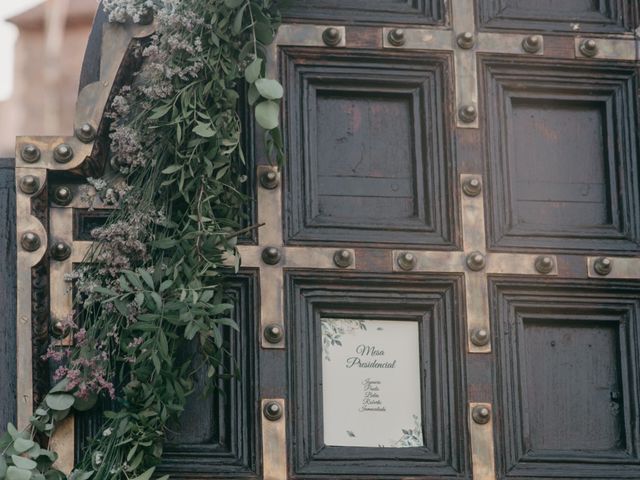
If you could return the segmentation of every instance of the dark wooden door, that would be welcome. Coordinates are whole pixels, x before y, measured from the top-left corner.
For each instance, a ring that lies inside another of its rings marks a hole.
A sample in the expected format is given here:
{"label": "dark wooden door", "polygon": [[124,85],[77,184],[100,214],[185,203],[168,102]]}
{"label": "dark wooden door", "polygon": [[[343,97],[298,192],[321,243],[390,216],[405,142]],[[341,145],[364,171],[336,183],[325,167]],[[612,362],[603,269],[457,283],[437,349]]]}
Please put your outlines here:
{"label": "dark wooden door", "polygon": [[258,269],[261,313],[260,396],[264,405],[275,400],[285,414],[278,420],[262,419],[264,478],[637,478],[640,474],[638,407],[640,228],[637,150],[637,56],[634,29],[638,24],[638,4],[630,1],[455,0],[337,2],[310,0],[295,2],[271,52],[271,72],[279,75],[286,89],[284,116],[289,161],[281,172],[266,166],[258,168],[258,222],[265,222],[255,246],[242,247],[245,265]]}
{"label": "dark wooden door", "polygon": [[[269,54],[268,68],[285,86],[283,116],[287,161],[281,170],[268,164],[260,132],[246,121],[256,200],[252,223],[265,225],[239,247],[243,269],[229,286],[240,331],[226,338],[242,374],[221,383],[219,396],[193,399],[178,431],[170,439],[163,468],[175,478],[348,479],[640,479],[640,197],[638,154],[638,3],[634,0],[294,0]],[[80,185],[47,157],[44,166],[16,159],[16,183],[25,175],[38,175],[50,198],[17,191],[17,235],[33,227],[80,250],[95,219],[78,200],[62,202],[56,192],[62,187],[77,195]],[[31,337],[30,324],[47,326],[46,308],[70,308],[56,281],[72,268],[73,259],[31,269],[37,253],[19,253],[18,268],[25,288],[18,292],[18,340]],[[60,434],[64,465],[70,468],[85,439],[99,431],[99,413],[77,416]],[[38,357],[26,342],[19,348],[18,417],[28,418]],[[100,42],[104,17],[98,17],[85,64],[83,86],[100,80],[99,52],[118,55]],[[19,145],[35,142],[48,155],[60,139],[22,139]]]}

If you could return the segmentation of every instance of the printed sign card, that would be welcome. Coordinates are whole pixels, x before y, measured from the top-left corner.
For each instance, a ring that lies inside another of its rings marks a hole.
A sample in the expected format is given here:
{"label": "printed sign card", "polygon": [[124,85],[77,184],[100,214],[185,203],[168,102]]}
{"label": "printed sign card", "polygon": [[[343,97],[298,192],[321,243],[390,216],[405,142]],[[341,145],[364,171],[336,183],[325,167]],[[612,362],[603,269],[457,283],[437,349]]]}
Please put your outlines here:
{"label": "printed sign card", "polygon": [[324,318],[322,324],[323,358],[322,369],[323,387],[324,441],[326,445],[335,446],[389,447],[415,447],[423,445],[422,425],[419,336],[418,322],[405,321],[336,319]]}

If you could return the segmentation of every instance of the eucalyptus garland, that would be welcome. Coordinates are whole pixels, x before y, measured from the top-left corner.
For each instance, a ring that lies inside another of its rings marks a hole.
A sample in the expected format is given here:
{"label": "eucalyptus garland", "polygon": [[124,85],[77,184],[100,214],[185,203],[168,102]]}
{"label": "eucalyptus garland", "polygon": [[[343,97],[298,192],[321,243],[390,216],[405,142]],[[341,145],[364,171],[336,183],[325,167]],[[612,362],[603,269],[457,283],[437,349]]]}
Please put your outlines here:
{"label": "eucalyptus garland", "polygon": [[[279,163],[282,159],[282,143],[279,128],[279,104],[284,90],[276,80],[265,78],[263,46],[272,42],[279,19],[272,0],[104,0],[111,22],[139,21],[153,14],[158,32],[136,51],[143,63],[130,85],[123,87],[111,104],[110,173],[101,179],[90,179],[101,202],[113,204],[113,212],[104,226],[94,230],[95,244],[83,265],[74,274],[74,312],[61,322],[64,333],[73,337],[73,347],[50,346],[45,357],[54,367],[54,385],[31,417],[29,426],[20,432],[11,423],[0,441],[0,480],[60,480],[68,477],[53,466],[58,455],[47,447],[58,423],[72,412],[93,409],[99,399],[110,405],[99,434],[92,440],[69,480],[111,479],[150,480],[160,462],[167,430],[179,419],[197,375],[207,374],[211,387],[230,371],[225,371],[225,329],[238,329],[231,315],[232,306],[224,297],[225,262],[231,257],[240,263],[235,246],[238,236],[253,227],[247,224],[247,165],[243,150],[239,103],[245,100],[255,107],[255,120],[266,132],[267,149]],[[200,353],[185,361],[177,354],[191,342],[196,342]]]}

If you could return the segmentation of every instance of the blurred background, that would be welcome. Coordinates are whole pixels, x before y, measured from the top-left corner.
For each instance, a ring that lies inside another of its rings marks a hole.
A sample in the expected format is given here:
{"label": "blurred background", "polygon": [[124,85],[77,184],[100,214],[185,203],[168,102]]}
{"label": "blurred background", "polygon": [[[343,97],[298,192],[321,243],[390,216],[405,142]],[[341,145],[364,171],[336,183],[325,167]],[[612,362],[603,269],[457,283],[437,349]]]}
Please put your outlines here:
{"label": "blurred background", "polygon": [[0,0],[0,157],[14,157],[16,135],[71,135],[81,66],[94,14],[98,5],[98,0]]}

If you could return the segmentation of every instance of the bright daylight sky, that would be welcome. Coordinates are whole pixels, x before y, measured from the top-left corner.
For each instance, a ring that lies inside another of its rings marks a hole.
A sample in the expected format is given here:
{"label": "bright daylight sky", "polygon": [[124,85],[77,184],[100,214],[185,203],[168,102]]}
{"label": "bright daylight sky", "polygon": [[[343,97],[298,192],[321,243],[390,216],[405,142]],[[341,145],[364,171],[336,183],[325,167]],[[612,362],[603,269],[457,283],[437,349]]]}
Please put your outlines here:
{"label": "bright daylight sky", "polygon": [[0,0],[0,101],[4,100],[10,96],[12,88],[13,78],[13,52],[15,40],[17,36],[17,29],[12,25],[4,21],[4,19],[10,17],[36,5],[44,0]]}

